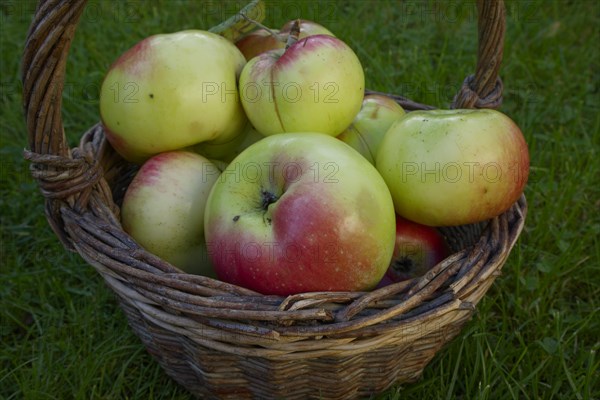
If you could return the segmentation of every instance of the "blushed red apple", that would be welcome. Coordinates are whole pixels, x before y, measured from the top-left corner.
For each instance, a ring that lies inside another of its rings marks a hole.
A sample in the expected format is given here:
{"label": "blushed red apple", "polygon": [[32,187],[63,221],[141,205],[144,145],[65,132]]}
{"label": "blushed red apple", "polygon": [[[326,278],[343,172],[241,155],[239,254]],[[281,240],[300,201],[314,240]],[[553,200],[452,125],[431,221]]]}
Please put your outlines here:
{"label": "blushed red apple", "polygon": [[246,61],[235,45],[219,35],[200,30],[189,30],[166,34],[158,34],[146,38],[120,56],[110,68],[103,81],[100,93],[100,112],[107,138],[116,151],[129,161],[140,163],[158,153],[180,149],[205,141],[224,144],[239,135],[247,123],[239,98],[237,79]]}
{"label": "blushed red apple", "polygon": [[413,111],[396,121],[385,134],[376,157],[376,167],[386,182],[393,196],[396,212],[407,219],[430,226],[448,226],[475,223],[495,217],[505,211],[520,198],[527,182],[529,170],[529,155],[526,141],[520,129],[514,121],[501,112],[485,109],[463,110],[441,110]]}
{"label": "blushed red apple", "polygon": [[186,151],[175,151],[162,153],[152,157],[142,165],[126,191],[121,210],[123,229],[133,237],[142,247],[186,272],[205,275],[215,276],[209,259],[204,238],[204,217],[205,205],[212,186],[218,179],[219,171],[213,163],[198,154]]}
{"label": "blushed red apple", "polygon": [[[281,30],[272,30],[280,37],[274,37],[270,32],[263,28],[253,31],[240,39],[234,44],[237,46],[248,61],[258,55],[267,51],[272,50],[285,48],[287,39],[290,33],[295,20],[286,22]],[[335,36],[332,32],[316,22],[301,19],[299,22],[299,38],[301,39],[311,35],[323,34]]]}
{"label": "blushed red apple", "polygon": [[351,291],[370,290],[379,282],[389,265],[394,246],[395,234],[395,216],[389,191],[374,167],[352,148],[333,137],[324,134],[301,132],[269,136],[253,144],[236,157],[223,172],[211,191],[205,210],[205,232],[208,249],[219,279],[267,294],[287,295],[301,292],[318,291]]}
{"label": "blushed red apple", "polygon": [[442,235],[436,228],[416,223],[396,215],[396,239],[394,251],[391,263],[384,277],[378,286],[380,287],[390,283],[398,282],[422,276],[433,267],[446,258],[450,253],[449,249]]}
{"label": "blushed red apple", "polygon": [[349,46],[337,38],[326,35],[316,35],[301,39],[286,49],[268,51],[250,60],[242,70],[239,89],[242,104],[247,116],[257,131],[266,136],[286,132],[318,132],[336,136],[349,126],[360,109],[364,95],[365,82],[363,69],[357,56]]}

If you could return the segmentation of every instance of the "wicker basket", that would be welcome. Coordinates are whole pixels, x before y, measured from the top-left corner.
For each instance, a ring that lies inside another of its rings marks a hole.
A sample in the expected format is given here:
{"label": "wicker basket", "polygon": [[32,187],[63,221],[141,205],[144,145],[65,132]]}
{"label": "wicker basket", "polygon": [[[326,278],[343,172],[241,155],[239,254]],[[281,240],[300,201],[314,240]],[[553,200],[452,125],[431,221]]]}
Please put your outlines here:
{"label": "wicker basket", "polygon": [[[79,147],[70,149],[65,138],[61,116],[61,98],[68,50],[84,6],[85,0],[48,0],[40,2],[31,25],[23,58],[23,80],[24,102],[30,149],[25,156],[46,200],[46,215],[51,226],[66,248],[77,252],[98,271],[117,296],[132,328],[168,375],[196,395],[211,398],[328,398],[345,399],[362,397],[381,392],[397,383],[415,381],[439,349],[456,336],[499,273],[523,227],[527,206],[524,196],[502,215],[482,224],[448,228],[443,231],[454,253],[421,278],[395,284],[367,293],[304,293],[285,298],[261,295],[246,289],[204,277],[186,274],[142,249],[121,229],[118,205],[135,169],[116,154],[105,139],[101,125],[96,125],[84,134]],[[479,52],[476,73],[466,79],[454,101],[453,108],[496,108],[501,104],[502,84],[498,76],[502,55],[506,13],[502,1],[478,1]],[[432,108],[395,95],[396,100],[407,110]]]}

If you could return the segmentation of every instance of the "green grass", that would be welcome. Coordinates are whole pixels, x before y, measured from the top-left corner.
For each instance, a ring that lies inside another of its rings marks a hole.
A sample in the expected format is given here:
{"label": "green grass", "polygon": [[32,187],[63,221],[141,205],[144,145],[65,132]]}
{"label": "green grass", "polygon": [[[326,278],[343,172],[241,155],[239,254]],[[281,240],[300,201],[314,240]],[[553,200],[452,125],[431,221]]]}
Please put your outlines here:
{"label": "green grass", "polygon": [[[595,1],[557,1],[509,1],[505,54],[501,74],[505,84],[504,111],[520,125],[530,146],[531,172],[526,192],[530,209],[526,227],[500,276],[478,307],[478,312],[457,338],[435,357],[418,383],[397,387],[378,397],[382,399],[600,399],[600,301],[600,93],[600,30],[600,9]],[[21,157],[27,145],[20,95],[19,64],[27,30],[34,7],[30,1],[0,1],[1,52],[0,163],[1,219],[0,236],[0,399],[121,399],[188,399],[188,394],[164,374],[129,328],[113,296],[92,267],[62,248],[44,218],[42,197],[28,173],[28,165]],[[476,28],[473,2],[445,2],[341,1],[268,3],[272,9],[266,24],[277,28],[287,20],[300,16],[321,22],[355,49],[365,68],[369,88],[404,94],[418,101],[446,108],[465,76],[472,72],[475,64]],[[167,0],[147,2],[95,1],[88,7],[75,38],[68,63],[63,109],[64,123],[70,144],[75,144],[83,131],[98,120],[98,88],[105,70],[122,51],[149,34],[195,27],[206,29],[228,16],[240,1],[225,4]]]}

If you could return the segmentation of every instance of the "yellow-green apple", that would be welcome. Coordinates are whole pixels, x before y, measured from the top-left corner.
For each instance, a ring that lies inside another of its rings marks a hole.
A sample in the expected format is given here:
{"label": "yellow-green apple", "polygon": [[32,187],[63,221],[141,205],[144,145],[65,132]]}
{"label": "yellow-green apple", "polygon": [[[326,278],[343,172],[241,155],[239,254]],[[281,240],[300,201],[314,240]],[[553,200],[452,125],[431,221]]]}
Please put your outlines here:
{"label": "yellow-green apple", "polygon": [[186,150],[195,152],[206,157],[218,167],[219,171],[223,171],[235,157],[252,144],[264,138],[264,136],[257,132],[254,128],[249,125],[247,129],[242,136],[237,138],[230,143],[219,145],[214,145],[209,142],[205,142],[206,144],[202,144],[186,148]]}
{"label": "yellow-green apple", "polygon": [[354,150],[335,138],[324,134],[303,132],[275,135],[262,139],[246,149],[229,164],[211,190],[205,213],[205,233],[209,253],[219,279],[267,294],[287,295],[301,292],[367,290],[372,289],[381,279],[389,265],[395,242],[395,215],[390,193],[376,169]]}
{"label": "yellow-green apple", "polygon": [[203,142],[191,147],[191,150],[210,159],[215,159],[229,162],[251,144],[265,137],[259,133],[249,124],[248,124],[245,130],[239,135],[228,142],[224,143],[214,143],[213,141]]}
{"label": "yellow-green apple", "polygon": [[263,135],[270,135],[286,132],[318,132],[336,136],[348,127],[360,109],[364,95],[364,73],[358,58],[351,48],[342,41],[334,37],[326,35],[314,35],[299,40],[286,49],[273,50],[263,53],[249,61],[243,69],[240,78],[240,95],[243,107],[253,126]]}
{"label": "yellow-green apple", "polygon": [[218,141],[205,141],[190,147],[189,149],[209,159],[214,159],[223,160],[227,158],[236,151],[236,149],[240,147],[245,140],[249,133],[253,129],[251,125],[247,124],[245,129],[236,136],[225,142],[217,140]]}
{"label": "yellow-green apple", "polygon": [[[285,48],[287,40],[295,20],[286,22],[281,30],[273,30],[270,32],[263,28],[254,31],[244,36],[235,43],[247,60],[249,60],[260,54],[270,50],[280,49]],[[303,19],[299,20],[299,38],[320,34],[335,36],[330,30],[315,22]],[[273,36],[274,32],[277,36]]]}
{"label": "yellow-green apple", "polygon": [[243,151],[251,145],[265,138],[265,137],[253,128],[250,128],[247,133],[243,142],[239,144],[239,146],[234,149],[234,151],[224,158],[224,162],[225,161],[229,163]]}
{"label": "yellow-green apple", "polygon": [[495,217],[509,208],[521,195],[527,182],[529,167],[529,155],[526,142],[520,129],[509,117],[495,110],[432,110],[412,112],[396,121],[385,134],[376,158],[376,166],[391,191],[397,213],[406,218],[419,223],[432,226],[447,226],[474,223]]}
{"label": "yellow-green apple", "polygon": [[239,135],[247,123],[239,98],[237,80],[246,61],[235,45],[219,35],[199,30],[189,30],[174,33],[153,35],[141,41],[119,57],[106,74],[100,90],[100,113],[108,141],[127,160],[140,163],[157,153],[179,149],[208,140],[226,142]]}
{"label": "yellow-green apple", "polygon": [[210,276],[214,274],[207,252],[204,236],[204,215],[205,205],[212,186],[217,180],[220,173],[215,165],[200,155],[187,151],[172,151],[153,156],[142,165],[129,186],[124,197],[122,209],[122,228],[133,237],[142,247],[186,272]]}
{"label": "yellow-green apple", "polygon": [[352,147],[365,157],[371,164],[375,164],[375,158],[380,144],[386,132],[394,122],[405,114],[404,109],[395,101],[391,98],[383,95],[375,94],[369,94],[364,97],[361,108],[350,126],[339,135],[337,137]]}
{"label": "yellow-green apple", "polygon": [[446,258],[450,253],[449,249],[441,233],[434,227],[419,224],[396,215],[396,240],[394,252],[391,263],[382,280],[378,286],[380,287],[389,284],[419,277],[425,275],[426,272]]}
{"label": "yellow-green apple", "polygon": [[216,159],[212,159],[208,160],[210,161],[216,166],[219,171],[220,172],[221,172],[227,167],[229,163],[228,162]]}

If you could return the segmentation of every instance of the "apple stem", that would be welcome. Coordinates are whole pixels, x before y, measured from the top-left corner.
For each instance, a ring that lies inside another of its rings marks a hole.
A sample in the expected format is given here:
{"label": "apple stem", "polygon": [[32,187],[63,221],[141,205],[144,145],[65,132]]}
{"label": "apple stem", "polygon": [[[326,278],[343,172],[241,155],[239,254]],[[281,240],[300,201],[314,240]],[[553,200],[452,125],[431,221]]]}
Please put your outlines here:
{"label": "apple stem", "polygon": [[259,22],[249,17],[242,13],[243,14],[240,14],[243,18],[250,22],[259,28],[264,29],[276,39],[279,41],[284,42],[286,39],[284,35],[281,35]]}
{"label": "apple stem", "polygon": [[285,49],[287,50],[288,48],[294,44],[299,40],[300,28],[300,20],[298,19],[293,22],[293,23],[291,27],[289,36],[288,36]]}
{"label": "apple stem", "polygon": [[261,205],[263,209],[263,210],[267,210],[268,206],[278,200],[278,197],[273,193],[272,193],[265,189],[262,189],[261,192],[262,201]]}

